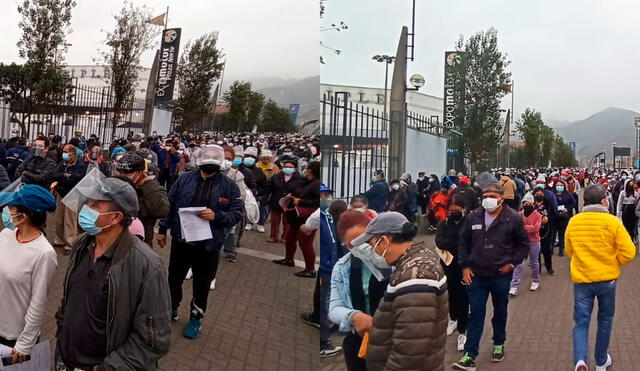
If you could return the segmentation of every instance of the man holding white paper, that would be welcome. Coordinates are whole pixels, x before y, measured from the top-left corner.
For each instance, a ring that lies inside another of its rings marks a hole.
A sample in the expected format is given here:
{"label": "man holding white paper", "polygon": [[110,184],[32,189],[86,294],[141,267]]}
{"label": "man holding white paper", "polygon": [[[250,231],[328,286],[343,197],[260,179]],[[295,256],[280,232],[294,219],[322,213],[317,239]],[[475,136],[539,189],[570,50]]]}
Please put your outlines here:
{"label": "man holding white paper", "polygon": [[178,320],[178,308],[182,299],[182,285],[188,270],[193,269],[193,297],[190,303],[190,318],[183,331],[183,336],[192,340],[199,336],[201,321],[206,311],[210,285],[216,274],[219,258],[219,253],[225,238],[225,229],[229,229],[240,221],[244,207],[237,184],[220,172],[225,160],[223,147],[210,144],[202,149],[196,161],[199,168],[183,174],[173,185],[169,194],[170,208],[168,216],[160,221],[157,241],[162,249],[167,243],[167,231],[171,228],[171,250],[169,266],[169,283],[171,295],[172,320]]}

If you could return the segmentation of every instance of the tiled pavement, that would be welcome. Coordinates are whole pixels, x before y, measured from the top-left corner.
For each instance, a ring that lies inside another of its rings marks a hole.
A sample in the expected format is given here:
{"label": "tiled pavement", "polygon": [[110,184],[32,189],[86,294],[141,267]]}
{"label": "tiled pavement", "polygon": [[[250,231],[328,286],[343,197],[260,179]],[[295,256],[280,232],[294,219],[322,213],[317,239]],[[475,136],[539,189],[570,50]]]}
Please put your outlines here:
{"label": "tiled pavement", "polygon": [[[558,275],[553,277],[543,272],[539,291],[535,292],[527,291],[530,284],[530,270],[525,270],[518,295],[510,301],[507,330],[506,357],[502,363],[490,363],[491,334],[491,310],[488,310],[478,361],[478,370],[538,371],[573,370],[572,362],[572,320],[573,296],[567,257],[559,257],[555,255],[554,260],[554,268]],[[624,268],[618,284],[616,313],[609,351],[613,359],[613,365],[608,371],[640,371],[640,364],[636,359],[640,345],[640,261],[637,260]],[[456,351],[456,334],[447,338],[445,369],[450,369],[450,365],[460,357],[461,353]],[[343,357],[339,356],[321,359],[321,371],[346,370]],[[597,310],[596,306],[590,327],[589,356],[589,366],[591,370],[595,369],[593,354],[596,327],[595,314]],[[430,244],[433,244],[433,236],[419,236]],[[340,345],[341,339],[337,334],[334,338],[334,344]]]}
{"label": "tiled pavement", "polygon": [[[302,323],[298,318],[299,313],[311,309],[314,280],[295,277],[293,273],[300,269],[275,265],[268,260],[240,253],[236,263],[229,263],[222,259],[218,270],[215,290],[210,293],[208,310],[203,321],[201,336],[195,340],[187,340],[180,335],[188,317],[188,302],[191,296],[191,281],[184,281],[184,302],[180,309],[180,319],[172,325],[172,342],[169,354],[160,361],[160,370],[228,370],[232,371],[253,370],[319,370],[319,331]],[[69,258],[58,251],[58,267],[48,299],[46,320],[43,326],[42,339],[54,339],[55,325],[54,315],[60,301],[64,276]],[[264,242],[267,236],[256,232],[245,232],[241,245],[250,252],[262,252],[282,256],[284,249],[284,244],[268,244]],[[155,249],[168,265],[169,248],[159,249],[156,245]],[[50,218],[48,236],[52,240],[54,220]],[[298,250],[296,259],[303,259]]]}

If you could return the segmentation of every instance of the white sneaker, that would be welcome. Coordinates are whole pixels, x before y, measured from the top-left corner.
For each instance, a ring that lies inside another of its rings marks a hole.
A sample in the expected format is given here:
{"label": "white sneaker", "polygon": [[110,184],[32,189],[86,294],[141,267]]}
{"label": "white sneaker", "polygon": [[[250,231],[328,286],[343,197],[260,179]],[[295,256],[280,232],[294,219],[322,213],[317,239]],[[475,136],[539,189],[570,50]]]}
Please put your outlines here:
{"label": "white sneaker", "polygon": [[512,287],[511,289],[510,287],[509,294],[511,296],[516,296],[517,294],[517,289],[516,287]]}
{"label": "white sneaker", "polygon": [[456,330],[457,326],[457,321],[455,321],[449,320],[449,322],[447,328],[447,333],[448,337],[450,335]]}
{"label": "white sneaker", "polygon": [[193,274],[191,269],[189,269],[185,278],[186,280],[190,280],[192,278]]}
{"label": "white sneaker", "polygon": [[253,224],[247,224],[245,228],[246,231],[250,231],[253,230]]}
{"label": "white sneaker", "polygon": [[467,338],[465,334],[460,334],[458,335],[457,346],[457,350],[460,351],[464,351],[464,348]]}
{"label": "white sneaker", "polygon": [[214,278],[211,283],[210,288],[210,290],[214,290],[215,288],[216,279]]}
{"label": "white sneaker", "polygon": [[574,371],[588,371],[588,368],[586,364],[583,360],[581,360],[576,363]]}
{"label": "white sneaker", "polygon": [[537,282],[532,282],[530,289],[532,291],[537,291],[539,287],[539,283]]}
{"label": "white sneaker", "polygon": [[265,233],[265,231],[264,226],[260,225],[257,226],[257,231],[260,233]]}
{"label": "white sneaker", "polygon": [[612,365],[612,359],[610,355],[608,353],[607,356],[607,360],[604,365],[600,366],[597,366],[596,364],[596,371],[606,371],[606,369]]}

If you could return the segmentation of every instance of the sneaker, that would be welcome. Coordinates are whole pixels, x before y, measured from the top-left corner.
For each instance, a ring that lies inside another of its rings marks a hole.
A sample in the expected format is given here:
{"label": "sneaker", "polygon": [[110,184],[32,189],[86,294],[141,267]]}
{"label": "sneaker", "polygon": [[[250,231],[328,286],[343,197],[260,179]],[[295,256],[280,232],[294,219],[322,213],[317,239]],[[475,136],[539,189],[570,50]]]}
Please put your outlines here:
{"label": "sneaker", "polygon": [[539,287],[540,286],[538,282],[532,282],[530,289],[530,291],[537,291]]}
{"label": "sneaker", "polygon": [[320,346],[321,350],[320,351],[320,356],[321,358],[333,356],[340,354],[342,351],[342,347],[338,346],[334,346],[330,341],[328,343]]}
{"label": "sneaker", "polygon": [[226,256],[225,259],[228,262],[236,262],[237,260],[235,256]]}
{"label": "sneaker", "polygon": [[548,274],[550,274],[552,276],[556,276],[556,272],[555,274],[554,270],[550,269],[551,270],[547,270]]}
{"label": "sneaker", "polygon": [[295,264],[293,260],[282,259],[272,260],[273,263],[281,265],[290,266],[292,267],[296,265]]}
{"label": "sneaker", "polygon": [[247,224],[245,228],[245,231],[252,231],[253,229],[253,225],[251,224]]}
{"label": "sneaker", "polygon": [[264,226],[260,225],[257,226],[257,231],[260,233],[265,233],[265,231]]}
{"label": "sneaker", "polygon": [[191,319],[185,326],[183,330],[183,336],[186,338],[191,339],[195,339],[199,337],[199,335],[201,328],[201,323],[199,319]]}
{"label": "sneaker", "polygon": [[491,361],[494,362],[501,362],[504,358],[505,354],[504,353],[504,345],[494,345],[493,348],[493,352],[491,357]]}
{"label": "sneaker", "polygon": [[447,333],[448,337],[450,335],[456,330],[457,326],[457,321],[449,320],[447,328]]}
{"label": "sneaker", "polygon": [[210,286],[210,290],[214,290],[215,288],[216,279],[214,278],[211,283]]}
{"label": "sneaker", "polygon": [[193,274],[191,269],[189,269],[185,278],[186,280],[190,280],[192,278]]}
{"label": "sneaker", "polygon": [[509,294],[511,296],[516,296],[517,294],[517,289],[516,287],[512,287],[511,289],[510,287]]}
{"label": "sneaker", "polygon": [[179,317],[177,309],[176,310],[172,310],[171,317],[171,321],[176,321],[180,318]]}
{"label": "sneaker", "polygon": [[320,322],[318,317],[313,315],[313,312],[308,312],[304,313],[300,313],[300,318],[302,322],[308,325],[313,327],[320,328]]}
{"label": "sneaker", "polygon": [[466,342],[467,338],[465,334],[460,334],[458,335],[457,344],[457,349],[458,351],[462,351],[464,350],[464,346]]}
{"label": "sneaker", "polygon": [[607,360],[604,365],[600,366],[596,365],[596,371],[606,371],[606,369],[612,365],[612,359],[610,355],[608,353],[607,355]]}
{"label": "sneaker", "polygon": [[452,368],[457,370],[470,371],[475,371],[476,367],[475,360],[468,355],[468,353],[465,353],[461,359],[452,365]]}
{"label": "sneaker", "polygon": [[565,256],[564,255],[564,251],[559,251],[559,252],[558,256],[561,257]]}
{"label": "sneaker", "polygon": [[583,360],[581,360],[576,363],[574,371],[588,371],[588,368],[586,364]]}

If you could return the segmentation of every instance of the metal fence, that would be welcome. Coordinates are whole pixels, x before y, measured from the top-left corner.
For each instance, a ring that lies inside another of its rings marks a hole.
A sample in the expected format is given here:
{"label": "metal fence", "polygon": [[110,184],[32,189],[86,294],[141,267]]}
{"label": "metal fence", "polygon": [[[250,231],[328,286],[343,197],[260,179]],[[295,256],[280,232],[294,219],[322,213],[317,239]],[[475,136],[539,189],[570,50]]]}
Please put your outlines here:
{"label": "metal fence", "polygon": [[114,95],[109,86],[97,87],[81,85],[75,83],[65,95],[62,102],[55,104],[38,104],[27,106],[12,106],[0,102],[0,136],[7,138],[11,129],[20,127],[15,119],[24,123],[26,131],[23,135],[32,140],[36,138],[38,133],[60,135],[66,140],[70,139],[76,129],[81,129],[87,138],[92,134],[96,134],[104,145],[109,145],[114,137],[126,137],[128,132],[138,133],[142,131],[145,105],[144,100],[134,100],[129,107],[125,107],[122,111],[117,128],[113,131],[112,122],[114,115]]}

